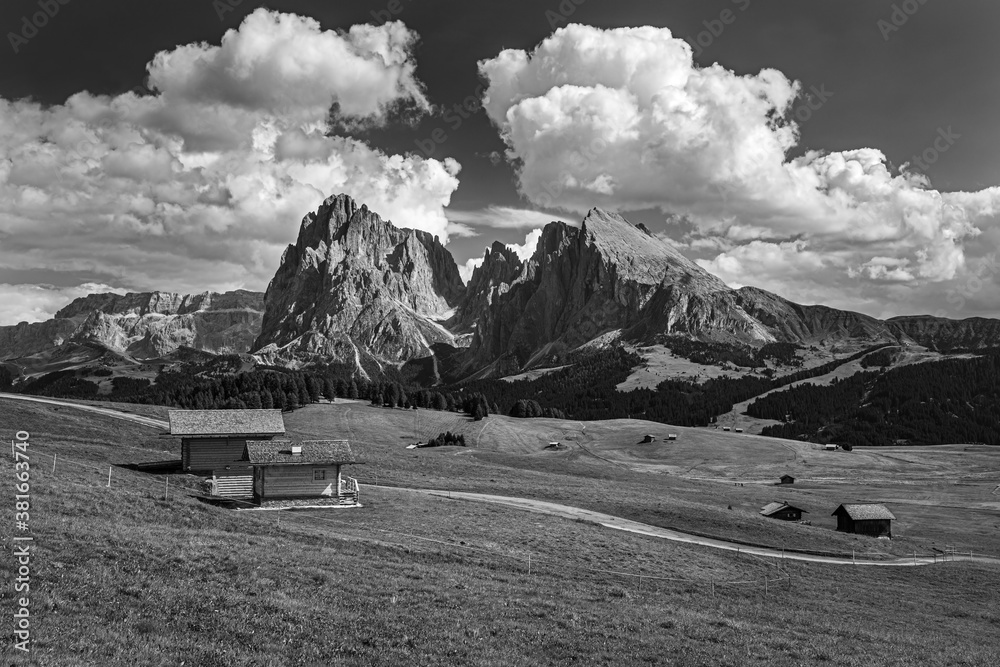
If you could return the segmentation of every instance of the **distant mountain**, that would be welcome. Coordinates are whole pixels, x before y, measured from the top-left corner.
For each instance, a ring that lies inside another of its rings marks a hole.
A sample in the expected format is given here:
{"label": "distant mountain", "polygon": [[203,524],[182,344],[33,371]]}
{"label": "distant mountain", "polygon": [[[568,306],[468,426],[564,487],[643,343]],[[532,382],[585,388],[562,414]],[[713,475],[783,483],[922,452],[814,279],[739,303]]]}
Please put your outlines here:
{"label": "distant mountain", "polygon": [[263,323],[252,350],[263,361],[296,366],[304,363],[334,361],[351,364],[360,369],[402,364],[410,360],[432,355],[432,344],[456,345],[456,336],[443,325],[466,294],[456,263],[437,238],[425,232],[398,228],[344,194],[327,199],[319,209],[303,218],[296,244],[287,247],[280,265],[265,294]]}
{"label": "distant mountain", "polygon": [[0,328],[0,360],[14,360],[70,343],[95,344],[136,359],[153,359],[183,348],[216,354],[252,352],[260,362],[294,367],[339,362],[370,376],[408,367],[427,381],[495,377],[562,363],[568,353],[583,348],[600,348],[620,343],[677,345],[679,337],[719,349],[758,348],[773,342],[821,348],[841,356],[881,344],[923,346],[942,352],[1000,346],[1000,321],[977,318],[959,321],[923,316],[880,319],[818,305],[801,305],[752,286],[734,290],[684,256],[674,246],[616,214],[592,208],[579,228],[556,220],[545,226],[532,256],[526,262],[504,244],[493,242],[466,287],[451,254],[431,234],[397,227],[343,193],[329,199],[302,220],[296,242],[288,246],[265,295],[242,291],[184,296],[159,292],[124,295],[97,294],[75,300],[47,322]]}
{"label": "distant mountain", "polygon": [[124,295],[108,293],[90,295],[77,299],[56,313],[54,318],[46,322],[0,327],[0,359],[12,359],[29,356],[61,345],[73,343],[94,343],[136,359],[162,358],[184,346],[216,354],[245,352],[259,330],[263,311],[263,294],[239,290],[222,294],[209,292],[192,295],[159,292],[131,293]]}

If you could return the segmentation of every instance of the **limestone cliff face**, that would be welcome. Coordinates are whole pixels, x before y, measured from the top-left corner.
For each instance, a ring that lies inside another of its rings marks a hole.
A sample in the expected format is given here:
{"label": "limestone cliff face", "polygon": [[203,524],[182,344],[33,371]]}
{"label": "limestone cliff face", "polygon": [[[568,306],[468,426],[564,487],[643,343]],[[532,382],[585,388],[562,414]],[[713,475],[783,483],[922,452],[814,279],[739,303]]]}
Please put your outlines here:
{"label": "limestone cliff face", "polygon": [[510,285],[523,269],[523,263],[515,252],[500,242],[494,242],[486,252],[482,264],[474,270],[467,287],[465,297],[452,324],[455,329],[461,331],[470,331],[476,329],[484,319],[488,318],[494,304],[510,289]]}
{"label": "limestone cliff face", "polygon": [[263,309],[263,294],[239,290],[222,294],[208,292],[192,295],[161,292],[131,293],[124,295],[107,293],[90,295],[75,300],[57,313],[51,321],[33,324],[23,323],[13,327],[0,327],[0,358],[8,359],[26,356],[69,342],[93,342],[139,359],[148,359],[166,356],[182,345],[217,354],[247,352],[259,330]]}
{"label": "limestone cliff face", "polygon": [[78,326],[78,322],[68,319],[54,319],[35,323],[22,322],[16,325],[0,327],[0,360],[13,359],[34,354],[43,350],[63,344],[71,336]]}
{"label": "limestone cliff face", "polygon": [[295,365],[312,361],[340,361],[361,368],[368,359],[378,364],[398,364],[432,354],[430,346],[436,343],[454,344],[454,336],[438,322],[448,319],[466,292],[453,258],[435,237],[421,231],[400,229],[344,194],[327,199],[320,208],[303,219],[296,243],[288,247],[264,297],[265,310],[261,331],[252,348],[265,362]]}
{"label": "limestone cliff face", "polygon": [[589,212],[579,229],[555,221],[545,227],[534,254],[505,289],[494,289],[492,302],[480,318],[469,353],[468,368],[485,365],[505,354],[520,367],[555,359],[561,354],[611,332],[615,337],[648,340],[659,334],[674,333],[718,340],[767,342],[775,339],[769,331],[742,309],[733,290],[679,253],[674,247],[614,214],[595,209]]}

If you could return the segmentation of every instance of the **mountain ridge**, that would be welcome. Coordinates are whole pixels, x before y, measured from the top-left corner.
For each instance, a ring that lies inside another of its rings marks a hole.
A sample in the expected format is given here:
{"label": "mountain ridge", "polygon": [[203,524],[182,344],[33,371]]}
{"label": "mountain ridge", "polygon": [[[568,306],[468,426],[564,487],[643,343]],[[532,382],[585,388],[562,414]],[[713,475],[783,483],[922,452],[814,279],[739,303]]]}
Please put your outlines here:
{"label": "mountain ridge", "polygon": [[558,363],[579,347],[624,342],[649,346],[677,336],[719,344],[757,347],[776,342],[833,349],[845,345],[901,344],[940,349],[976,349],[1000,345],[1000,320],[981,318],[954,320],[924,316],[897,316],[886,320],[822,305],[801,305],[756,287],[734,289],[683,255],[677,248],[616,213],[591,208],[578,227],[556,220],[545,225],[532,255],[525,261],[500,241],[492,243],[466,285],[449,250],[427,232],[397,227],[346,194],[331,196],[302,219],[295,243],[288,245],[265,293],[242,290],[184,295],[168,292],[90,295],[74,300],[46,322],[0,327],[0,359],[14,359],[71,341],[96,343],[139,359],[165,356],[183,345],[215,354],[252,352],[260,362],[294,367],[339,361],[362,374],[438,357],[436,352],[447,348],[452,380],[506,374]]}

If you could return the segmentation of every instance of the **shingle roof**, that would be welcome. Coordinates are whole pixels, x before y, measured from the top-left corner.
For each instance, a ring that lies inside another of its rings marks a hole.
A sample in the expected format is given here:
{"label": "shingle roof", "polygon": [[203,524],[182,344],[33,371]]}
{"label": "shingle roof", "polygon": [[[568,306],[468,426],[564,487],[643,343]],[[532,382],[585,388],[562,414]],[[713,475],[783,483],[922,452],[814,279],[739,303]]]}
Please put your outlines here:
{"label": "shingle roof", "polygon": [[[347,440],[323,440],[321,441],[304,441],[300,443],[294,443],[290,441],[247,441],[247,447],[248,458],[251,465],[286,464],[342,464],[357,463]],[[302,448],[301,454],[292,454],[291,447],[297,444]]]}
{"label": "shingle roof", "polygon": [[760,514],[766,516],[770,516],[784,509],[791,509],[806,513],[808,512],[799,508],[790,505],[790,504],[782,502],[772,502],[761,509]]}
{"label": "shingle roof", "polygon": [[843,509],[852,520],[877,520],[886,519],[895,520],[894,516],[884,505],[878,504],[843,504],[833,513],[836,515]]}
{"label": "shingle roof", "polygon": [[285,434],[285,429],[280,409],[259,410],[244,409],[240,410],[168,410],[171,435],[180,436],[203,435],[248,435]]}

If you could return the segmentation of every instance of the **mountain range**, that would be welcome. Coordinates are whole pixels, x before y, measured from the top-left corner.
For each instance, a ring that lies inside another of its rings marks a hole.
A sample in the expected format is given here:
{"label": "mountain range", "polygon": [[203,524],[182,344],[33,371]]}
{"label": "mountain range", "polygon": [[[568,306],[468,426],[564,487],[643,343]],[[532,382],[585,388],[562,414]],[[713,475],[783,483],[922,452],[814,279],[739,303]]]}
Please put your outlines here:
{"label": "mountain range", "polygon": [[32,366],[24,360],[81,345],[101,348],[135,361],[162,360],[189,348],[213,354],[252,353],[259,362],[294,367],[333,362],[349,365],[363,375],[430,360],[438,379],[501,376],[560,363],[572,351],[621,343],[640,346],[667,344],[677,337],[716,344],[757,348],[769,343],[786,343],[834,352],[882,344],[926,347],[939,350],[976,349],[1000,345],[1000,320],[976,318],[958,321],[926,316],[907,316],[884,320],[820,305],[802,306],[755,287],[732,289],[663,240],[614,213],[592,208],[579,227],[556,221],[545,226],[532,256],[524,262],[501,242],[492,244],[466,286],[450,253],[434,235],[398,227],[344,194],[332,197],[303,219],[296,242],[287,248],[265,294],[246,291],[184,295],[161,292],[90,295],[73,301],[46,322],[0,327],[0,359],[17,369]]}

